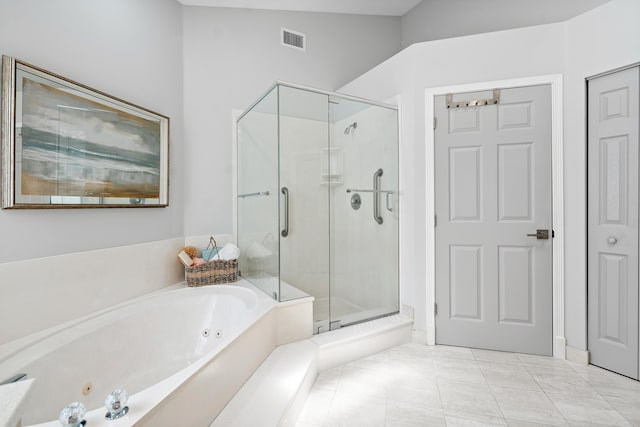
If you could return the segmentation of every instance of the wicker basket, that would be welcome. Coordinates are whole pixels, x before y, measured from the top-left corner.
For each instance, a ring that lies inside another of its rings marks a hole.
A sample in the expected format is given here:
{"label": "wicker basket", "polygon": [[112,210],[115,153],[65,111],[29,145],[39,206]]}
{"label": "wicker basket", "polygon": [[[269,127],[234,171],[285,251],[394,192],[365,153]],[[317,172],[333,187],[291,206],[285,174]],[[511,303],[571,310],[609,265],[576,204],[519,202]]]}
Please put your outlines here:
{"label": "wicker basket", "polygon": [[[185,279],[189,287],[199,287],[204,285],[230,283],[238,280],[238,262],[236,258],[235,260],[211,260],[204,264],[196,266],[185,267]],[[218,249],[216,242],[212,235],[207,249]]]}
{"label": "wicker basket", "polygon": [[213,284],[220,284],[234,282],[238,280],[238,259],[226,261],[222,260],[214,260],[198,266],[190,267],[185,267],[185,277],[188,287],[198,287]]}

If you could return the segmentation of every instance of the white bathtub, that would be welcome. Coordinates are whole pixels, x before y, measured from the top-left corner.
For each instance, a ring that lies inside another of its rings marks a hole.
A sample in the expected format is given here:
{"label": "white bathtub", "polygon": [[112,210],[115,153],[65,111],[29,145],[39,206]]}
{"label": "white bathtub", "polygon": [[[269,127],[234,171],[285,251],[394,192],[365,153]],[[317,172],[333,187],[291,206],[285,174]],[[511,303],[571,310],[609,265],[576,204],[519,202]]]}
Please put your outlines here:
{"label": "white bathtub", "polygon": [[[273,301],[242,280],[236,284],[174,289],[153,294],[62,326],[49,331],[0,347],[0,380],[18,373],[25,373],[36,380],[22,419],[25,425],[38,424],[57,426],[58,412],[70,402],[81,401],[89,411],[86,417],[89,426],[164,425],[206,426],[210,423],[246,380],[277,344]],[[104,399],[109,392],[121,386],[129,392],[129,413],[118,421],[104,421]],[[73,309],[62,305],[59,309]]]}

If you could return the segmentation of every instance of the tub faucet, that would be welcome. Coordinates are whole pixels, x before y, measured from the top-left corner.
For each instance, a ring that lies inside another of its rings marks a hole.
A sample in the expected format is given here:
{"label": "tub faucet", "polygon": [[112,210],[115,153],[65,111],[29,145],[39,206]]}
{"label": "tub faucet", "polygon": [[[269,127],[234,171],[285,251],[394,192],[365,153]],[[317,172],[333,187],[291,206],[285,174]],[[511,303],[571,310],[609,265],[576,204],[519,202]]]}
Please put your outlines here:
{"label": "tub faucet", "polygon": [[108,411],[105,415],[105,419],[110,420],[114,420],[119,418],[127,414],[129,410],[129,408],[126,404],[128,400],[128,395],[125,389],[119,388],[110,393],[107,397],[105,401],[105,406]]}
{"label": "tub faucet", "polygon": [[82,403],[78,402],[72,402],[60,412],[59,419],[58,419],[61,425],[67,427],[84,427],[86,424],[86,420],[83,419],[86,413],[86,408]]}

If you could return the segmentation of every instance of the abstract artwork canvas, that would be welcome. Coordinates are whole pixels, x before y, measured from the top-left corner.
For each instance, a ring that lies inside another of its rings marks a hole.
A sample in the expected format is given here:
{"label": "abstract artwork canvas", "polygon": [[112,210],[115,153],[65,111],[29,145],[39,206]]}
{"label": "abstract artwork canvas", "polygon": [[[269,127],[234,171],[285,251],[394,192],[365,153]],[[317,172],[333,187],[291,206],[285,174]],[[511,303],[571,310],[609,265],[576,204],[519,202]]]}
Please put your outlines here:
{"label": "abstract artwork canvas", "polygon": [[2,123],[3,208],[84,207],[155,207],[168,205],[168,142],[169,118],[6,56],[3,58]]}

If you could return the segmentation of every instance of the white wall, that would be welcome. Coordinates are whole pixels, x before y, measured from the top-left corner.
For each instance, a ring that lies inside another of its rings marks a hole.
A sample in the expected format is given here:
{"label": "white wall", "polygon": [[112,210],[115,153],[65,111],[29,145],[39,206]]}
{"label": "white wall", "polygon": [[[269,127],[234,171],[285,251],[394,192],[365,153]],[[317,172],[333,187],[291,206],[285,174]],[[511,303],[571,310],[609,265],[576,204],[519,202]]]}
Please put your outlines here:
{"label": "white wall", "polygon": [[635,0],[615,0],[566,22],[417,44],[412,46],[340,89],[359,96],[382,100],[398,92],[402,96],[401,185],[403,201],[402,221],[401,302],[416,307],[416,328],[423,328],[426,323],[427,305],[434,303],[425,296],[426,202],[432,203],[425,196],[425,180],[433,171],[425,171],[425,122],[424,92],[426,88],[563,73],[564,98],[565,238],[565,334],[568,346],[586,350],[586,152],[585,129],[585,77],[610,69],[640,61],[640,28],[636,22],[640,12],[640,3]]}
{"label": "white wall", "polygon": [[0,15],[4,19],[0,29],[0,53],[17,58],[133,103],[169,116],[171,120],[170,151],[170,207],[154,209],[117,209],[0,210],[0,263],[172,238],[183,235],[182,48],[181,5],[174,0],[114,0],[106,2],[98,0],[44,0],[10,1],[2,0],[0,4]]}
{"label": "white wall", "polygon": [[343,91],[378,100],[388,99],[395,94],[401,94],[400,186],[401,190],[401,247],[402,258],[400,262],[401,303],[415,308],[416,329],[421,333],[425,333],[427,318],[427,304],[433,305],[432,299],[427,302],[426,287],[426,202],[426,178],[432,176],[432,171],[425,170],[425,109],[424,90],[428,88],[475,82],[490,81],[560,73],[562,69],[562,46],[563,28],[560,23],[542,26],[415,44],[341,89]]}
{"label": "white wall", "polygon": [[0,210],[0,310],[1,316],[0,343],[59,323],[179,281],[182,273],[174,255],[183,241],[183,181],[182,8],[176,0],[36,0],[18,1],[0,0],[0,53],[12,56],[170,117],[170,206],[166,208]]}
{"label": "white wall", "polygon": [[[188,184],[185,190],[185,230],[187,235],[214,233],[228,233],[232,231],[232,109],[245,110],[278,79],[329,90],[336,88],[397,52],[400,48],[400,17],[389,17],[195,7],[185,7],[183,11],[184,19],[184,46],[185,154],[185,173]],[[307,33],[307,53],[280,46],[280,27]]]}
{"label": "white wall", "polygon": [[424,0],[402,17],[402,46],[406,47],[413,43],[517,28],[538,25],[561,22],[600,5],[609,0],[498,0]]}

